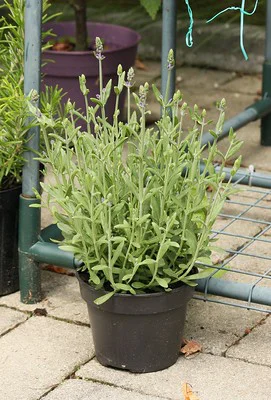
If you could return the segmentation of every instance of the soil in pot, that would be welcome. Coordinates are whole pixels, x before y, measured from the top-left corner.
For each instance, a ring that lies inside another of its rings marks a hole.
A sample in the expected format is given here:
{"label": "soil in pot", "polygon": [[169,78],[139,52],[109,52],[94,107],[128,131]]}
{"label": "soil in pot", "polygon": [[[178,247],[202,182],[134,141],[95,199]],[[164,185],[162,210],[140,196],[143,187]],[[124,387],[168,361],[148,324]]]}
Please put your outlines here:
{"label": "soil in pot", "polygon": [[97,291],[87,283],[87,275],[81,273],[77,275],[79,282],[82,297],[87,303],[97,360],[103,365],[131,371],[137,373],[152,372],[164,369],[174,364],[178,358],[185,320],[187,305],[193,294],[193,288],[183,284],[169,292],[162,292],[147,294],[132,295],[128,294],[117,294],[100,306],[94,305],[94,300],[104,294],[104,291]]}
{"label": "soil in pot", "polygon": [[10,189],[0,191],[0,224],[1,228],[0,237],[0,296],[9,294],[19,290],[18,254],[18,231],[19,209],[19,196],[22,190],[21,185]]}

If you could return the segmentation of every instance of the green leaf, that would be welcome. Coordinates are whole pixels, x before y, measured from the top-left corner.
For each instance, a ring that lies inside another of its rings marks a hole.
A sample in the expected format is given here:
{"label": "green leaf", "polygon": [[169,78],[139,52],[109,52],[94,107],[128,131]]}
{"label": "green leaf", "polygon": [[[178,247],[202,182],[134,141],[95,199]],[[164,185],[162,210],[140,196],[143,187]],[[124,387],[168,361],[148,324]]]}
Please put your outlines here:
{"label": "green leaf", "polygon": [[168,282],[167,280],[156,276],[156,277],[155,279],[158,284],[164,288],[168,288]]}
{"label": "green leaf", "polygon": [[214,265],[213,264],[210,258],[208,257],[198,257],[197,261],[196,262],[196,263],[199,262],[208,266]]}
{"label": "green leaf", "polygon": [[107,84],[104,90],[104,95],[103,100],[104,104],[107,102],[111,92],[112,83],[112,79],[110,79]]}
{"label": "green leaf", "polygon": [[157,261],[161,260],[163,257],[165,253],[166,253],[170,246],[170,241],[168,241],[164,243],[160,246],[157,256]]}
{"label": "green leaf", "polygon": [[100,279],[92,270],[88,270],[89,276],[90,276],[90,280],[96,285],[98,285],[100,283]]}
{"label": "green leaf", "polygon": [[191,254],[194,254],[196,252],[197,244],[197,239],[195,233],[191,231],[187,230],[186,229],[185,234],[186,241],[189,247]]}
{"label": "green leaf", "polygon": [[134,289],[142,289],[146,287],[146,285],[141,282],[134,282],[131,284]]}
{"label": "green leaf", "polygon": [[[214,275],[212,275],[212,278],[220,278],[224,276],[228,271],[223,269],[224,270],[218,268],[217,273],[216,271]],[[224,265],[223,267],[227,268],[228,269],[232,268],[231,267],[231,265]]]}
{"label": "green leaf", "polygon": [[121,254],[124,244],[125,243],[124,240],[117,246],[117,248],[113,250],[113,256],[111,260],[111,266],[115,266],[114,265],[118,259]]}
{"label": "green leaf", "polygon": [[117,290],[121,290],[127,292],[127,291],[133,294],[136,294],[135,290],[130,286],[131,285],[121,283],[117,283],[116,282],[115,287]]}
{"label": "green leaf", "polygon": [[100,297],[95,300],[94,299],[94,303],[97,305],[100,305],[104,303],[110,299],[115,293],[115,291],[111,291],[113,292],[108,292],[108,293]]}
{"label": "green leaf", "polygon": [[100,106],[102,106],[103,105],[101,101],[96,98],[90,98],[91,101],[96,104]]}
{"label": "green leaf", "polygon": [[163,105],[163,97],[161,93],[158,89],[154,83],[152,86],[153,92],[156,98],[160,105]]}
{"label": "green leaf", "polygon": [[156,16],[158,11],[160,8],[161,4],[161,0],[140,0],[141,5],[144,7],[152,19],[155,19]]}
{"label": "green leaf", "polygon": [[92,267],[92,270],[95,271],[102,271],[100,270],[104,271],[109,269],[110,268],[106,265],[94,265],[96,266]]}
{"label": "green leaf", "polygon": [[60,245],[59,248],[64,251],[71,252],[73,253],[78,251],[78,248],[74,246],[68,245]]}
{"label": "green leaf", "polygon": [[214,272],[214,268],[206,268],[200,272],[192,275],[186,276],[186,280],[191,281],[189,280],[193,280],[202,279],[208,277]]}
{"label": "green leaf", "polygon": [[152,225],[158,238],[159,238],[160,241],[162,236],[160,229],[159,228],[159,227],[156,222],[152,222]]}

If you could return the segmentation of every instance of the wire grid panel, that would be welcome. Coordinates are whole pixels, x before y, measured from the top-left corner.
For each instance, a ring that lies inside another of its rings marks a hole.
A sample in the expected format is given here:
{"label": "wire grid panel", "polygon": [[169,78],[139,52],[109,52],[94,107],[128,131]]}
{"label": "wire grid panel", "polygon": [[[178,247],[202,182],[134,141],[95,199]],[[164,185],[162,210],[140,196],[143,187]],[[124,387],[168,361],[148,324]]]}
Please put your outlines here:
{"label": "wire grid panel", "polygon": [[[241,190],[226,201],[225,205],[214,226],[212,236],[218,241],[214,244],[226,251],[213,253],[212,258],[215,265],[219,266],[218,269],[214,269],[214,275],[218,270],[219,278],[230,283],[232,282],[236,290],[236,283],[240,283],[240,289],[245,283],[248,289],[247,300],[243,301],[228,299],[208,294],[208,278],[206,283],[204,294],[197,293],[194,298],[202,300],[231,305],[244,308],[267,312],[271,313],[271,204],[271,190],[262,188],[240,185],[242,178],[235,185]],[[255,289],[264,288],[264,305],[253,303],[253,292]],[[228,297],[234,297],[231,293]]]}

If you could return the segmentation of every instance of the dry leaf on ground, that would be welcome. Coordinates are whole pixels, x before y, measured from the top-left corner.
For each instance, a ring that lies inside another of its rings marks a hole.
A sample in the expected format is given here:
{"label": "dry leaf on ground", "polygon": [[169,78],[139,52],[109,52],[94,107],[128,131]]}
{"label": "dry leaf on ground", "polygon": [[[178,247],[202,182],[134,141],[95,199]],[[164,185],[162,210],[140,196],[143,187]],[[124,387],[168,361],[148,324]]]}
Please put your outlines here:
{"label": "dry leaf on ground", "polygon": [[184,400],[200,400],[196,394],[194,393],[193,392],[190,384],[187,383],[183,383],[182,386],[182,391],[184,398]]}
{"label": "dry leaf on ground", "polygon": [[187,357],[191,355],[202,351],[202,345],[199,343],[193,340],[187,341],[189,340],[183,339],[182,348],[181,346],[180,352],[182,353]]}
{"label": "dry leaf on ground", "polygon": [[137,59],[135,61],[135,67],[140,70],[148,70],[147,66],[141,61],[142,60]]}
{"label": "dry leaf on ground", "polygon": [[60,274],[68,275],[69,276],[73,276],[75,275],[74,271],[71,270],[66,268],[58,267],[54,265],[44,265],[43,268],[43,270],[45,270],[53,272]]}

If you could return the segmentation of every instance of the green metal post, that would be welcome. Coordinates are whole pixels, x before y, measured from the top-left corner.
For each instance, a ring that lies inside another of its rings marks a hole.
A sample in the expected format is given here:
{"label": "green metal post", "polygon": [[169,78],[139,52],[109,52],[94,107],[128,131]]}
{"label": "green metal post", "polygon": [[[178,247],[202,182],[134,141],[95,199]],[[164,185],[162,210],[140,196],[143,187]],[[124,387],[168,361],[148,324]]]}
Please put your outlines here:
{"label": "green metal post", "polygon": [[[21,301],[28,304],[35,303],[41,300],[41,284],[39,264],[32,259],[28,253],[30,248],[37,240],[40,229],[40,210],[35,208],[29,208],[29,204],[37,203],[33,189],[39,190],[39,165],[38,161],[34,160],[35,154],[31,151],[27,151],[24,155],[26,161],[23,170],[23,175],[22,194],[20,200],[19,240],[19,265],[20,281]],[[41,30],[42,0],[25,0],[25,45],[24,68],[24,90],[25,96],[28,96],[31,90],[34,89],[39,93],[40,89],[40,74],[41,52]],[[33,127],[28,133],[28,147],[38,151],[39,148],[39,127]]]}
{"label": "green metal post", "polygon": [[[265,60],[263,66],[263,75],[262,90],[262,94],[263,98],[271,98],[271,0],[267,0],[266,8],[267,6],[266,15],[266,32],[265,55]],[[265,146],[271,146],[271,113],[263,118],[262,117],[261,124],[261,144]]]}
{"label": "green metal post", "polygon": [[[164,97],[166,90],[168,72],[167,67],[167,59],[169,50],[172,49],[176,58],[176,41],[177,19],[177,0],[163,0],[163,10],[162,33],[162,71],[161,69],[162,77],[162,93]],[[169,95],[170,99],[172,97],[175,90],[175,83],[176,73],[174,68],[171,72],[171,77]]]}
{"label": "green metal post", "polygon": [[38,202],[38,200],[21,196],[20,201],[19,235],[19,262],[21,302],[28,304],[32,304],[41,300],[41,284],[39,263],[35,261],[29,253],[29,249],[37,240],[40,230],[40,208],[30,208],[29,206]]}

